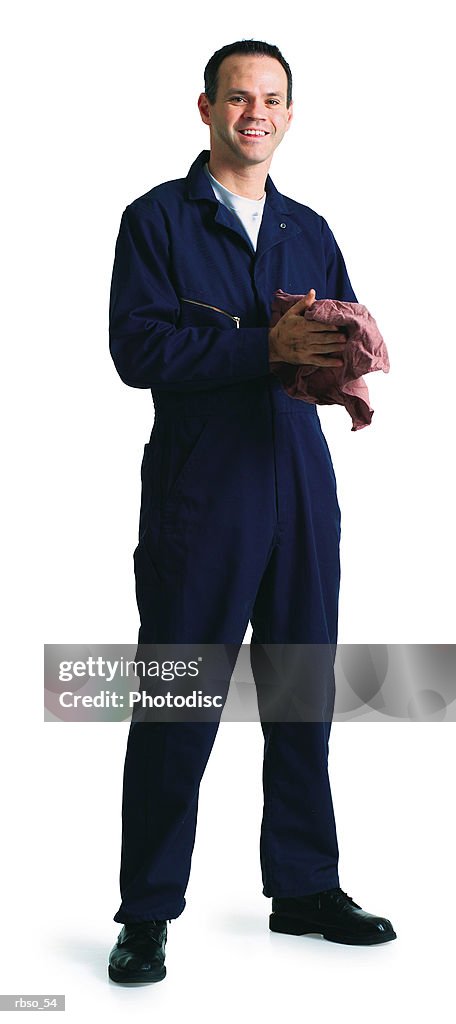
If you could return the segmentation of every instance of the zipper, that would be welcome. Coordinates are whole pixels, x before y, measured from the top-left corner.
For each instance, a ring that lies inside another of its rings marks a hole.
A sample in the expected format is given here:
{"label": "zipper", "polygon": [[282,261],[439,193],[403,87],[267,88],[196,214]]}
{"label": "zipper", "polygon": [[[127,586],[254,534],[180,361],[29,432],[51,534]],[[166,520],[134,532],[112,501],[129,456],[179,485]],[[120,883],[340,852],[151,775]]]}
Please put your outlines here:
{"label": "zipper", "polygon": [[219,308],[215,306],[195,300],[188,299],[180,297],[180,301],[211,309],[220,313],[227,316],[235,322],[236,328],[240,328],[240,317],[231,314],[226,311]]}

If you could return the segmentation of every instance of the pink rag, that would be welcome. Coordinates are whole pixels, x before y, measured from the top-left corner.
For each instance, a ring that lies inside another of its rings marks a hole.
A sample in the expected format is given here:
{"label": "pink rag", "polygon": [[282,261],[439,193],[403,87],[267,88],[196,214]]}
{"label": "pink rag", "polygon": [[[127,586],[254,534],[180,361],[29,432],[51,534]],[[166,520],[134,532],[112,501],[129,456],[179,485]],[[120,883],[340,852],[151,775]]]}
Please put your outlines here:
{"label": "pink rag", "polygon": [[[310,403],[326,405],[337,404],[344,405],[352,419],[352,431],[358,430],[371,423],[373,411],[369,403],[369,392],[361,374],[379,370],[388,373],[390,366],[386,345],[374,319],[363,304],[324,299],[317,300],[301,314],[307,319],[340,327],[348,339],[343,354],[343,365],[339,367],[317,367],[307,364],[271,363],[270,368],[279,378],[284,389],[290,397],[301,399]],[[290,307],[305,296],[292,295],[279,290],[274,293],[270,325],[272,328]]]}

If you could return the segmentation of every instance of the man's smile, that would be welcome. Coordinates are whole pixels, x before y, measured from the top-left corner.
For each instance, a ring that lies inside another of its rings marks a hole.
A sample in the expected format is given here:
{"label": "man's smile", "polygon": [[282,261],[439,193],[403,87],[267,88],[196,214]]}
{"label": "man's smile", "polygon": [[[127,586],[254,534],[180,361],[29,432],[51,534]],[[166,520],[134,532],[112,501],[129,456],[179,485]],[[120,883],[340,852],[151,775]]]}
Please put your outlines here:
{"label": "man's smile", "polygon": [[270,133],[264,130],[258,129],[247,128],[243,129],[239,129],[238,132],[245,137],[256,138],[263,138],[270,134]]}

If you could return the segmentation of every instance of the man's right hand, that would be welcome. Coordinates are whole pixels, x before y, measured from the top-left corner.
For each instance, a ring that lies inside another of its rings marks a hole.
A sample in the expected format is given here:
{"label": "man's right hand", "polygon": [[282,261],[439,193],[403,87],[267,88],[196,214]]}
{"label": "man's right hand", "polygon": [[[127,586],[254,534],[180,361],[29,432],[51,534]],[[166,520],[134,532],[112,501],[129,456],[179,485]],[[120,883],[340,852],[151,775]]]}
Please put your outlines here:
{"label": "man's right hand", "polygon": [[302,313],[314,303],[316,294],[312,288],[306,295],[292,306],[269,332],[269,361],[296,364],[308,364],[319,366],[337,367],[343,365],[342,357],[347,340],[344,334],[339,332],[337,327],[306,320]]}

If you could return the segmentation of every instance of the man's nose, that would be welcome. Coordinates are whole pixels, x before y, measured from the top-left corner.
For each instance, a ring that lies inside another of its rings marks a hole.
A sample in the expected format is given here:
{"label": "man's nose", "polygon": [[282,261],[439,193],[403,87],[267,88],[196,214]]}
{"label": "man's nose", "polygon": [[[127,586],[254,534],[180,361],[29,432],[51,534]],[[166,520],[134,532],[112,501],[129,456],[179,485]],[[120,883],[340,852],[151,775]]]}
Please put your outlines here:
{"label": "man's nose", "polygon": [[247,105],[244,111],[244,116],[251,119],[260,120],[264,120],[266,116],[266,113],[263,101],[256,99],[250,101]]}

